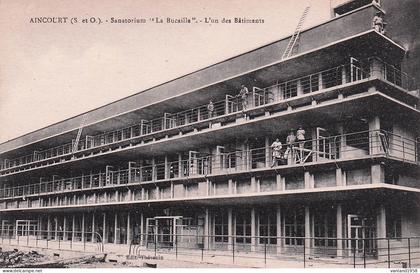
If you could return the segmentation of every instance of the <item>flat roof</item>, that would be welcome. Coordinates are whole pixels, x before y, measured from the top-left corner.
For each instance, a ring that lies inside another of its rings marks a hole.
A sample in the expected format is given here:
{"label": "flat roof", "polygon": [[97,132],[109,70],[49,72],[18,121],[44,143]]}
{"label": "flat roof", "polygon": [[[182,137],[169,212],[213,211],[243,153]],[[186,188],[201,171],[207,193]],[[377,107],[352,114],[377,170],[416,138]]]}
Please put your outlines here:
{"label": "flat roof", "polygon": [[[71,132],[75,135],[80,125],[84,115],[87,115],[86,126],[127,113],[182,94],[189,90],[196,90],[239,75],[270,64],[281,61],[281,56],[286,47],[291,36],[287,36],[254,49],[174,79],[89,111],[39,129],[7,141],[0,144],[0,153],[5,153],[12,150],[36,143],[42,140],[62,135]],[[300,45],[298,55],[331,43],[363,32],[370,29],[372,14],[380,8],[375,5],[369,4],[352,11],[301,31],[301,40],[306,42]],[[339,21],[343,17],[352,28],[343,26]]]}

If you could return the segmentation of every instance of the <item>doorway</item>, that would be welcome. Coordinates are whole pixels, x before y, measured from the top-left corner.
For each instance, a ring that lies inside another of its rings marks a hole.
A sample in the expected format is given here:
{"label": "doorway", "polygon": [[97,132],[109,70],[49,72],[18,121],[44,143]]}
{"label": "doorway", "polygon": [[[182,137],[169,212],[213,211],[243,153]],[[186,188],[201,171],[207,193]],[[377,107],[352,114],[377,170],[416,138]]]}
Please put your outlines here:
{"label": "doorway", "polygon": [[348,244],[348,246],[351,252],[370,254],[376,253],[377,246],[376,237],[376,232],[375,217],[367,217],[360,215],[356,215],[350,214],[347,219],[348,223],[348,238],[351,239]]}

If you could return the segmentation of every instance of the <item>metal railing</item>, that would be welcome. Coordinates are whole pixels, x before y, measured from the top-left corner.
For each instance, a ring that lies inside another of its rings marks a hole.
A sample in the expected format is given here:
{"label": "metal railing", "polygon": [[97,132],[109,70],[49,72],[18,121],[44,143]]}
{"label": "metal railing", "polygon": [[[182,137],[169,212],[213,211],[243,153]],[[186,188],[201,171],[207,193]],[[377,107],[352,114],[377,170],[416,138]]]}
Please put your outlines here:
{"label": "metal railing", "polygon": [[[6,204],[0,203],[1,209],[12,208],[37,207],[42,205],[35,200],[30,200],[26,197],[34,197],[44,194],[52,194],[84,190],[112,188],[119,185],[133,185],[151,182],[166,181],[175,179],[196,178],[205,178],[210,175],[215,175],[254,171],[275,167],[331,162],[338,160],[354,159],[375,156],[382,156],[418,164],[420,154],[418,141],[407,138],[381,130],[357,132],[309,140],[291,145],[284,145],[280,151],[280,157],[273,158],[271,147],[254,148],[249,150],[229,152],[190,158],[186,160],[158,163],[139,167],[139,163],[132,165],[127,169],[117,170],[108,169],[104,172],[68,178],[54,176],[53,180],[32,184],[0,189],[0,198],[23,198]],[[83,200],[82,204],[101,202],[129,201],[131,196],[124,196],[116,200],[97,200],[89,199]],[[76,204],[79,200],[68,199],[67,203]]]}
{"label": "metal railing", "polygon": [[133,258],[143,255],[165,255],[167,259],[178,259],[190,261],[204,261],[224,264],[228,263],[251,266],[266,266],[283,267],[287,264],[294,267],[298,266],[305,267],[346,267],[361,268],[378,267],[382,268],[407,267],[420,266],[420,237],[376,238],[344,238],[322,237],[287,236],[211,235],[190,235],[159,233],[145,233],[137,235],[131,242],[128,251],[128,255]]}
{"label": "metal railing", "polygon": [[0,230],[0,240],[1,245],[18,246],[23,246],[41,248],[64,250],[68,250],[88,252],[104,252],[104,243],[102,237],[102,235],[97,232],[81,231],[43,230],[19,228],[18,229],[12,228]]}
{"label": "metal railing", "polygon": [[[224,100],[214,102],[214,111],[209,111],[206,104],[176,113],[165,113],[163,117],[151,120],[142,120],[138,124],[93,136],[87,136],[79,142],[77,151],[83,151],[118,143],[124,141],[152,135],[156,133],[219,117],[225,115],[255,108],[268,104],[282,101],[325,89],[356,82],[366,79],[374,75],[379,76],[391,83],[410,91],[417,87],[414,79],[394,66],[386,63],[377,58],[370,58],[359,61],[353,58],[351,62],[318,72],[263,88],[253,87],[252,95],[248,96],[244,103],[243,99],[237,96],[227,95]],[[0,170],[6,170],[35,163],[71,155],[73,142],[42,151],[36,151],[32,154],[9,160],[4,160],[0,166]],[[378,65],[373,65],[374,60]]]}

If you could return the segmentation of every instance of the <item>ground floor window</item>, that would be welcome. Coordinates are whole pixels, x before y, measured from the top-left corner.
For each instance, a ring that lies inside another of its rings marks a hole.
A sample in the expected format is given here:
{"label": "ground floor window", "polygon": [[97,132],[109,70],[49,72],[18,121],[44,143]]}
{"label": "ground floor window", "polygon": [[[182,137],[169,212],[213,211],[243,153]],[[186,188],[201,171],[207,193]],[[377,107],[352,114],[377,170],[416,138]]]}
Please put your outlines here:
{"label": "ground floor window", "polygon": [[401,222],[401,213],[398,211],[391,209],[387,209],[386,214],[386,229],[387,237],[389,238],[393,238],[401,240],[402,235]]}
{"label": "ground floor window", "polygon": [[327,238],[337,238],[336,212],[334,210],[328,209],[330,210],[319,210],[315,211],[314,216],[314,235],[317,239],[314,240],[314,246],[329,246],[333,247],[337,246],[337,241]]}
{"label": "ground floor window", "polygon": [[287,209],[285,212],[284,231],[285,229],[285,245],[303,245],[304,240],[300,237],[305,237],[305,212],[303,207],[292,209]]}
{"label": "ground floor window", "polygon": [[239,243],[251,243],[251,237],[250,239],[251,233],[251,216],[249,212],[245,213],[239,212],[236,216],[236,242]]}
{"label": "ground floor window", "polygon": [[[275,212],[271,212],[260,212],[259,217],[259,237],[260,235],[259,242],[261,244],[277,244],[277,221]],[[268,236],[265,238],[263,237]]]}
{"label": "ground floor window", "polygon": [[223,212],[216,212],[214,216],[215,221],[214,222],[214,228],[215,242],[228,242],[228,217],[227,213]]}

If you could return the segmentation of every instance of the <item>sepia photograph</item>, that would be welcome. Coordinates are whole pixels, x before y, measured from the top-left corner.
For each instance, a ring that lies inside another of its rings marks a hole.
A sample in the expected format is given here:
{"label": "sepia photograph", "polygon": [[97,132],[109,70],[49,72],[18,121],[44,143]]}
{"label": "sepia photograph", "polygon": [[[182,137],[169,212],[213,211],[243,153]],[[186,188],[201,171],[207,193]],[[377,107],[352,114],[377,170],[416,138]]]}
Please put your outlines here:
{"label": "sepia photograph", "polygon": [[150,269],[240,271],[261,269],[299,272],[331,270],[390,272],[418,272],[420,260],[420,0],[119,0],[0,0],[0,272],[51,272],[59,268],[70,271],[93,269],[109,272],[120,270],[136,271]]}

